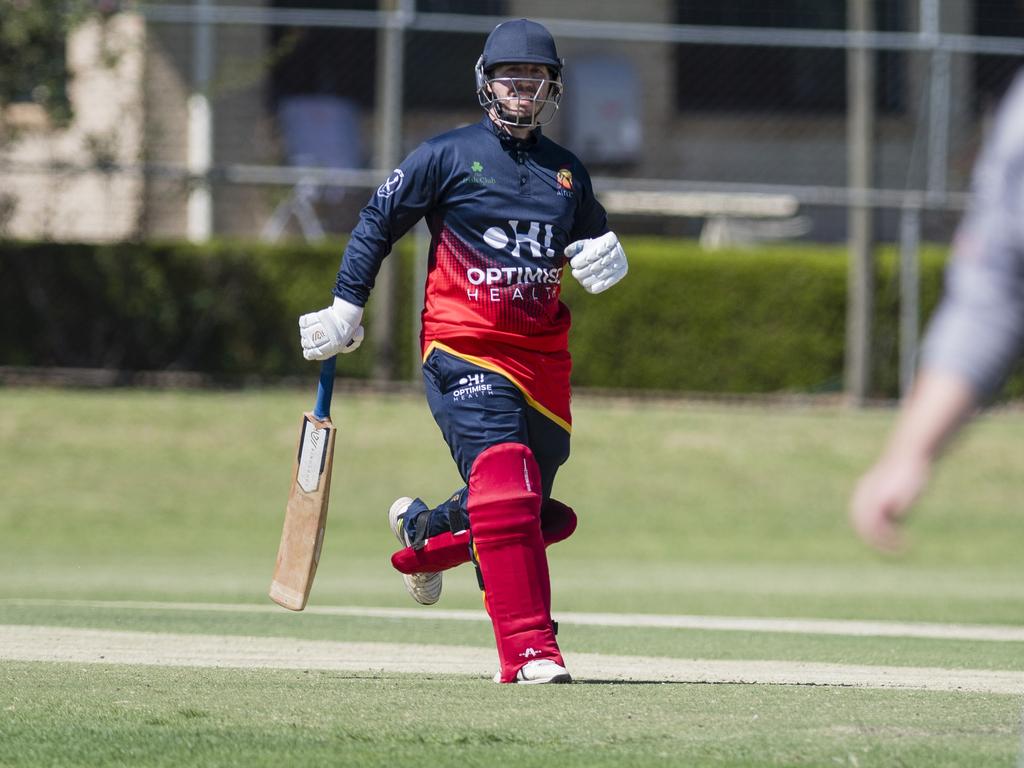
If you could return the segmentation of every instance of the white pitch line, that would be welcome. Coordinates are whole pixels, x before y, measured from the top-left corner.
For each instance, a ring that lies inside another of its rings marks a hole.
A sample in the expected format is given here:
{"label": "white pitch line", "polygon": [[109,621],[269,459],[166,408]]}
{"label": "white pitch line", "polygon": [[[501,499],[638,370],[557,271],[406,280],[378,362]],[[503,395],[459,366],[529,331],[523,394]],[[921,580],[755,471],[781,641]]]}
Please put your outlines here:
{"label": "white pitch line", "polygon": [[[496,664],[495,651],[476,647],[315,641],[301,639],[136,632],[40,626],[0,625],[0,661],[120,664],[179,667],[290,669],[448,675],[490,678]],[[986,693],[1018,695],[1024,693],[1024,672],[1008,671],[826,664],[782,661],[713,660],[623,656],[582,653],[565,655],[566,663],[578,682],[629,682],[800,685]]]}
{"label": "white pitch line", "polygon": [[[771,618],[638,614],[559,612],[554,617],[563,625],[731,631],[857,637],[881,637],[1004,642],[1024,642],[1024,626],[954,624],[915,622]],[[29,607],[80,607],[123,610],[200,611],[231,613],[280,613],[284,610],[274,605],[213,603],[24,599],[0,599],[0,606]],[[305,609],[305,614],[373,618],[460,621],[487,621],[483,611],[427,608],[399,608],[336,606],[312,606]]]}

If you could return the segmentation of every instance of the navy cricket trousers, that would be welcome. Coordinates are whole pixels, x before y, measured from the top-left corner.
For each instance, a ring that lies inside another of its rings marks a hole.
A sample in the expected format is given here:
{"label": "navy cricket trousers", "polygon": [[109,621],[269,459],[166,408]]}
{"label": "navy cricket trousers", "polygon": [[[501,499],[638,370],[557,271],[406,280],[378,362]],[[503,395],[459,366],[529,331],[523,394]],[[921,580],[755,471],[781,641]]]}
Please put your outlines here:
{"label": "navy cricket trousers", "polygon": [[[525,444],[531,449],[539,466],[544,501],[550,497],[557,469],[569,458],[570,436],[566,430],[529,405],[521,391],[501,374],[477,366],[441,350],[434,349],[423,363],[423,376],[428,404],[456,463],[463,481],[468,484],[470,470],[478,455],[492,446],[509,442]],[[428,508],[418,498],[408,511],[407,523],[417,518],[407,531],[413,539],[429,537],[447,531],[456,531],[468,528],[467,489],[465,485],[443,503],[430,511],[426,532],[420,528],[423,517],[416,514]]]}

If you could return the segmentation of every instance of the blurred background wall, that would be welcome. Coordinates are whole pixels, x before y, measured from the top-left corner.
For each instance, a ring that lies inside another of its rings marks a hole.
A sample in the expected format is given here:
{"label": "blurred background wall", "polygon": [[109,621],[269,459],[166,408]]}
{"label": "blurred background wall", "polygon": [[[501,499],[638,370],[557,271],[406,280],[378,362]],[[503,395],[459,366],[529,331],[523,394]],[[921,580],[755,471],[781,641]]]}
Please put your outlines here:
{"label": "blurred background wall", "polygon": [[[95,243],[190,240],[320,241],[349,233],[371,191],[422,139],[480,118],[472,70],[487,34],[500,20],[527,15],[549,26],[565,59],[566,98],[549,134],[582,156],[619,234],[693,238],[706,249],[777,242],[846,243],[850,270],[846,296],[846,389],[860,397],[869,390],[874,244],[891,242],[899,249],[901,379],[909,382],[923,310],[918,270],[923,242],[948,243],[968,199],[971,167],[996,105],[1024,59],[1024,0],[565,0],[195,0],[187,1],[67,0],[60,16],[43,0],[10,0],[0,10],[0,238]],[[380,278],[378,377],[387,379],[397,335],[390,259]]]}
{"label": "blurred background wall", "polygon": [[[479,117],[471,69],[488,30],[503,17],[528,16],[549,24],[567,61],[565,102],[549,133],[577,150],[598,178],[598,189],[791,194],[809,219],[785,232],[824,241],[846,237],[844,205],[849,202],[850,91],[847,62],[850,51],[866,45],[873,65],[871,186],[879,237],[897,238],[899,212],[911,205],[926,211],[925,234],[943,238],[962,203],[971,163],[993,107],[1024,57],[1024,6],[1016,0],[871,0],[869,30],[857,37],[844,0],[636,0],[632,2],[508,0],[197,0],[191,3],[119,3],[77,25],[66,41],[68,95],[75,117],[65,128],[51,126],[28,92],[5,108],[4,123],[17,128],[17,138],[3,142],[0,175],[5,202],[4,231],[12,236],[84,239],[266,234],[276,209],[305,194],[323,231],[345,232],[382,173],[429,135]],[[682,234],[700,230],[707,217],[622,211],[623,227]],[[275,236],[310,234],[293,215]],[[208,205],[195,201],[208,189]]]}

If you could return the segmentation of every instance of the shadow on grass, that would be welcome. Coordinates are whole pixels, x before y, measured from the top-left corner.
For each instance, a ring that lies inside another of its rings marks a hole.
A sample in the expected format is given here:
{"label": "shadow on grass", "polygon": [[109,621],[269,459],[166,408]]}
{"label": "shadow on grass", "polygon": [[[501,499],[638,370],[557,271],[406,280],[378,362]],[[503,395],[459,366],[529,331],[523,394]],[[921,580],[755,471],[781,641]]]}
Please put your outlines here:
{"label": "shadow on grass", "polygon": [[[694,686],[698,685],[719,686],[744,686],[759,685],[759,683],[740,681],[680,680],[632,680],[610,679],[583,679],[573,678],[572,685],[620,685],[624,686],[633,685],[683,685]],[[806,685],[801,683],[789,684],[785,685]],[[812,683],[807,685],[816,686],[820,684]]]}

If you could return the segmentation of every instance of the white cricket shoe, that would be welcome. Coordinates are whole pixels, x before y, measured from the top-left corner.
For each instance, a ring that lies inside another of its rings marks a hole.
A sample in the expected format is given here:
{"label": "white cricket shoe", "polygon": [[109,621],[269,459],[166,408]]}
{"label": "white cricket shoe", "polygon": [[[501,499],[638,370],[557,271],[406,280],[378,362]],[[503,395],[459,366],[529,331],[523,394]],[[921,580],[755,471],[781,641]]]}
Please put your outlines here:
{"label": "white cricket shoe", "polygon": [[[538,659],[528,662],[519,669],[514,680],[515,684],[547,684],[572,683],[572,678],[566,668],[549,659]],[[501,683],[501,675],[500,670],[493,678],[495,683]]]}
{"label": "white cricket shoe", "polygon": [[[439,599],[442,587],[442,572],[426,572],[424,573],[402,574],[403,580],[408,593],[417,602],[426,606],[436,603]],[[404,529],[404,521],[403,514],[414,501],[409,497],[401,497],[394,502],[389,509],[388,518],[391,529],[402,546],[407,548],[410,544]]]}

